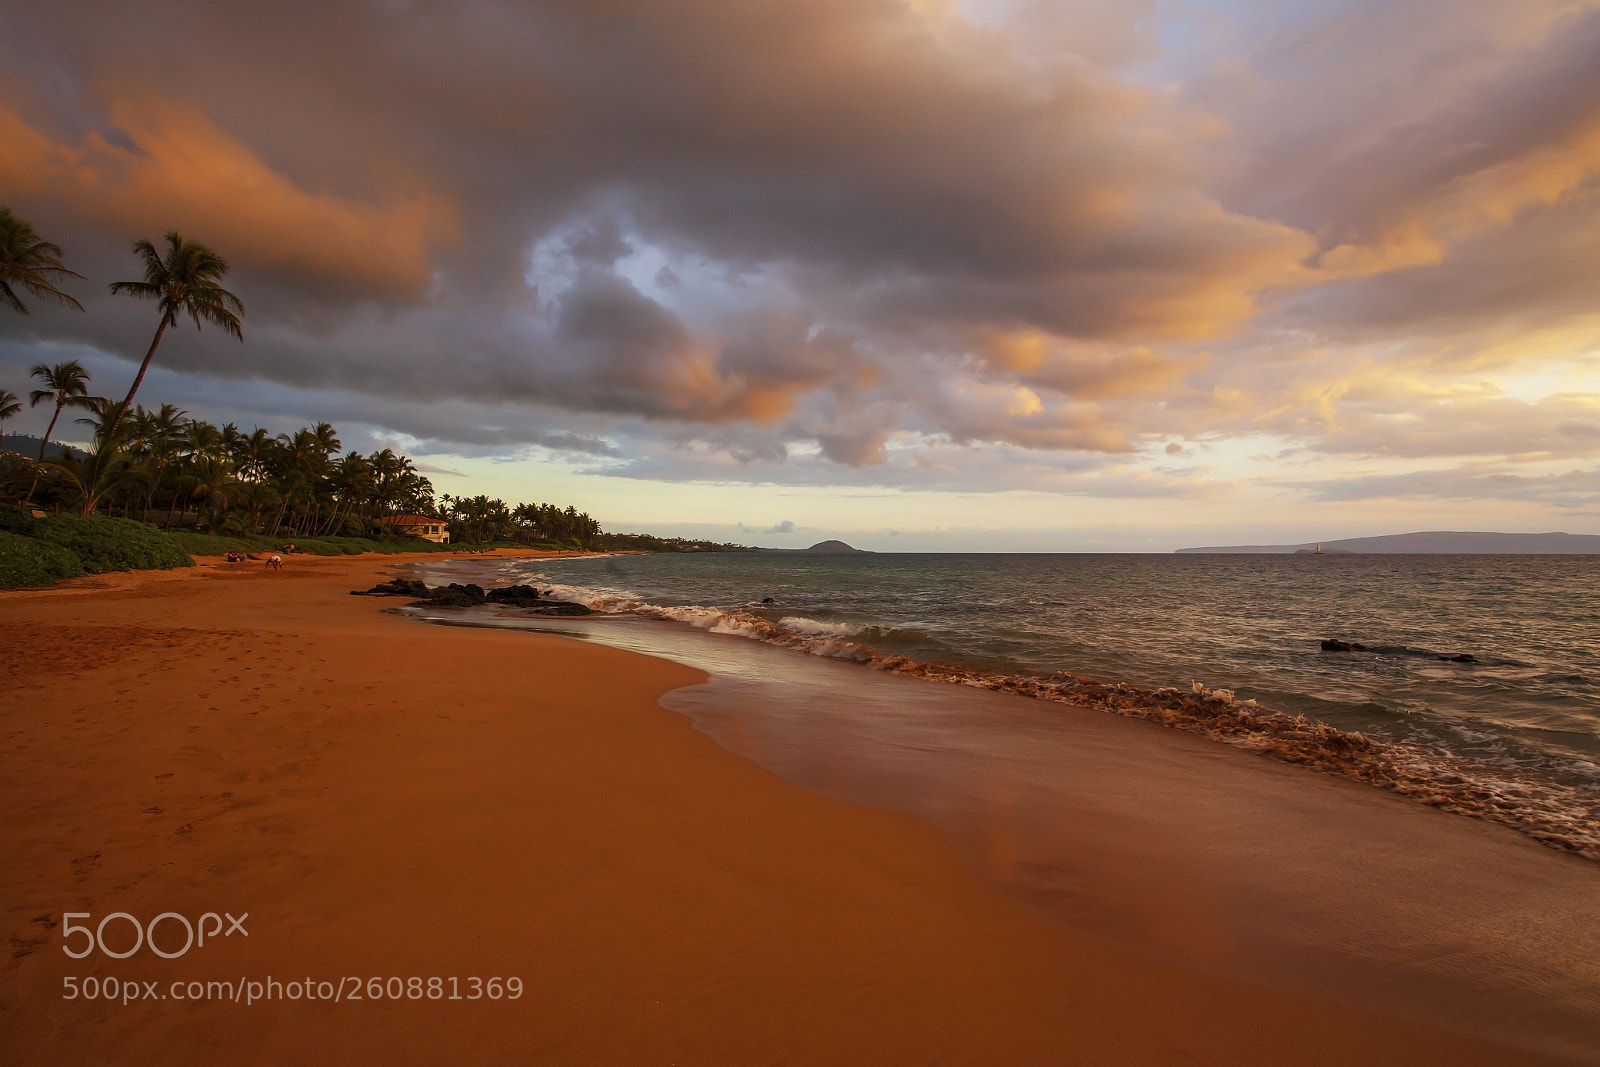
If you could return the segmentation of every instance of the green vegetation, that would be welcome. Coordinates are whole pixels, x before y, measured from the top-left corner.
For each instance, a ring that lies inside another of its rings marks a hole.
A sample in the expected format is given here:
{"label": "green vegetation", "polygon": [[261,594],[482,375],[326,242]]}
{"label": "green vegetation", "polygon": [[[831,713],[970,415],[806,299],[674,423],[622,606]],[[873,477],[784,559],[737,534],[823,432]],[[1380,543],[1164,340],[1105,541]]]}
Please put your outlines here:
{"label": "green vegetation", "polygon": [[79,302],[58,288],[56,282],[69,277],[82,279],[80,275],[64,267],[61,247],[38,237],[29,223],[14,215],[8,208],[0,206],[0,307],[7,307],[20,314],[29,314],[29,310],[16,291],[22,289],[38,298],[83,310]]}
{"label": "green vegetation", "polygon": [[387,519],[400,512],[433,512],[433,490],[408,458],[387,449],[367,455],[352,451],[339,456],[340,442],[335,428],[325,423],[275,437],[259,427],[250,432],[188,418],[170,403],[153,412],[139,407],[112,430],[120,405],[98,398],[88,398],[91,417],[78,420],[95,428],[93,451],[80,455],[65,454],[48,463],[28,463],[14,454],[0,456],[0,497],[28,498],[37,507],[114,515],[201,533],[273,539],[278,544],[333,537],[382,538],[391,534]]}
{"label": "green vegetation", "polygon": [[484,496],[468,497],[441,496],[441,509],[448,522],[452,542],[481,544],[496,543],[555,551],[624,550],[666,552],[749,551],[745,546],[653,536],[646,534],[604,534],[598,521],[570,506],[565,508],[545,503],[523,503],[508,507],[505,501]]}
{"label": "green vegetation", "polygon": [[187,313],[199,329],[203,321],[212,323],[242,342],[241,316],[245,313],[240,299],[217,283],[230,270],[224,259],[202,244],[184,240],[175,230],[165,234],[166,251],[163,256],[149,240],[137,240],[133,247],[144,268],[142,280],[111,283],[110,293],[124,293],[136,298],[156,300],[161,317],[157,330],[124,401],[111,412],[106,436],[113,439],[123,414],[130,408],[166,329]]}
{"label": "green vegetation", "polygon": [[16,394],[0,388],[0,429],[3,429],[3,423],[17,414],[21,411],[21,404]]}
{"label": "green vegetation", "polygon": [[79,576],[85,573],[81,559],[72,551],[34,538],[0,530],[0,587],[17,587],[50,584],[60,579]]}
{"label": "green vegetation", "polygon": [[601,534],[590,543],[593,549],[680,553],[685,552],[744,552],[757,550],[744,545],[678,538],[661,538],[654,535],[633,533]]}
{"label": "green vegetation", "polygon": [[[36,458],[0,450],[0,530],[7,534],[0,585],[36,584],[72,574],[193,565],[190,554],[271,553],[292,542],[301,551],[323,555],[454,550],[457,545],[531,547],[555,551],[610,549],[683,552],[740,550],[742,546],[603,532],[598,521],[571,506],[527,502],[513,507],[487,496],[438,498],[411,460],[386,448],[369,454],[344,450],[335,428],[326,422],[275,437],[259,426],[247,433],[231,423],[218,427],[165,403],[153,411],[132,405],[165,332],[185,317],[214,326],[242,341],[243,304],[220,284],[229,265],[213,250],[169,231],[161,248],[143,239],[134,245],[144,276],[111,284],[110,291],[157,302],[159,323],[125,401],[90,395],[90,375],[75,360],[31,369],[40,386],[29,393],[29,403],[54,409]],[[39,238],[27,223],[0,206],[0,306],[27,315],[18,291],[81,309],[55,282],[80,276],[63,266],[60,248]],[[49,463],[43,458],[67,408],[85,408],[94,439],[90,450],[64,449]],[[444,521],[452,546],[397,534],[405,514]],[[0,423],[18,413],[21,404],[14,393],[0,389]],[[12,504],[54,513],[38,520]]]}
{"label": "green vegetation", "polygon": [[151,526],[125,519],[110,519],[97,516],[53,516],[35,519],[19,508],[0,506],[0,529],[14,536],[67,551],[78,563],[78,572],[94,574],[137,569],[166,569],[192,566],[191,558],[174,539]]}
{"label": "green vegetation", "polygon": [[[365,553],[426,552],[451,552],[453,547],[416,538],[396,536],[376,537],[333,537],[302,539],[293,542],[297,550],[316,555],[357,555]],[[281,551],[284,541],[259,535],[218,535],[184,531],[170,531],[167,536],[191,555],[223,555],[230,551],[259,554]]]}
{"label": "green vegetation", "polygon": [[[258,535],[230,536],[204,534],[191,531],[164,531],[134,520],[96,516],[48,516],[36,519],[21,509],[0,504],[0,586],[9,588],[49,584],[64,578],[115,571],[192,567],[191,555],[221,555],[230,551],[260,555],[282,550],[281,540]],[[428,551],[449,552],[452,548],[415,538],[388,535],[376,537],[334,537],[294,541],[297,551],[326,556]]]}
{"label": "green vegetation", "polygon": [[44,403],[52,405],[54,409],[41,443],[39,459],[43,460],[51,436],[64,409],[68,407],[89,407],[91,399],[88,394],[89,375],[75,359],[48,366],[40,363],[31,368],[30,375],[41,383],[41,387],[31,391],[29,396],[30,408]]}

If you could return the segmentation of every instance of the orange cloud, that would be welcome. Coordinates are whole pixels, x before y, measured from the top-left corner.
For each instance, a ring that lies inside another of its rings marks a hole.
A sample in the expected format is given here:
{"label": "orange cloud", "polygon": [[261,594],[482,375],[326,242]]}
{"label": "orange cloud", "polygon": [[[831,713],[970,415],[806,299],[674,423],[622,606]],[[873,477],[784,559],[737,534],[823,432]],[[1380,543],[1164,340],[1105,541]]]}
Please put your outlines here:
{"label": "orange cloud", "polygon": [[1043,386],[1082,400],[1101,400],[1166,393],[1188,373],[1204,365],[1210,358],[1204,353],[1180,356],[1142,345],[1120,350],[1106,350],[1099,346],[1077,344],[1037,330],[1022,329],[1007,331],[990,331],[979,338],[981,364],[992,372],[1015,375],[1031,384]]}
{"label": "orange cloud", "polygon": [[1458,176],[1436,190],[1404,220],[1389,227],[1378,240],[1369,244],[1339,244],[1316,258],[1320,270],[1335,278],[1366,275],[1443,262],[1451,247],[1488,228],[1509,226],[1525,211],[1557,204],[1579,192],[1600,174],[1600,120],[1581,127],[1561,143],[1541,145],[1522,154]]}
{"label": "orange cloud", "polygon": [[57,202],[79,214],[125,229],[130,239],[176,229],[215,248],[234,263],[392,295],[412,294],[427,287],[430,277],[430,250],[455,239],[455,206],[438,195],[389,193],[374,201],[304,190],[195,109],[157,101],[121,99],[111,105],[108,115],[122,137],[90,132],[73,143],[56,141],[27,125],[17,114],[0,106],[0,199]]}

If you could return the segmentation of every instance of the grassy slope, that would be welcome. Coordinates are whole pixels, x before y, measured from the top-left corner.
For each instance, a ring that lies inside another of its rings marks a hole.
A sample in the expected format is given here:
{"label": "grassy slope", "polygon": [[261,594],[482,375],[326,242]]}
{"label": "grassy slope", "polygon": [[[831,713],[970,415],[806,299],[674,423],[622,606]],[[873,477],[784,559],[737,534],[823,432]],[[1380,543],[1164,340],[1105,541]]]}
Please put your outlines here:
{"label": "grassy slope", "polygon": [[[49,584],[64,577],[119,571],[193,566],[191,555],[223,554],[231,550],[258,554],[280,550],[288,539],[257,536],[228,537],[186,532],[167,532],[133,520],[98,517],[56,516],[36,519],[17,508],[0,506],[0,588]],[[294,541],[299,549],[319,555],[432,551],[448,552],[454,548],[415,538],[355,538],[335,537]]]}
{"label": "grassy slope", "polygon": [[0,530],[0,588],[49,584],[63,578],[79,576],[85,573],[81,559],[73,551],[34,538]]}
{"label": "grassy slope", "polygon": [[452,551],[456,546],[443,545],[417,538],[396,537],[388,538],[327,537],[299,539],[284,537],[211,535],[185,531],[168,533],[187,552],[196,555],[215,555],[233,551],[256,553],[279,551],[292,540],[300,550],[317,555],[358,555],[366,552],[385,553],[403,552]]}

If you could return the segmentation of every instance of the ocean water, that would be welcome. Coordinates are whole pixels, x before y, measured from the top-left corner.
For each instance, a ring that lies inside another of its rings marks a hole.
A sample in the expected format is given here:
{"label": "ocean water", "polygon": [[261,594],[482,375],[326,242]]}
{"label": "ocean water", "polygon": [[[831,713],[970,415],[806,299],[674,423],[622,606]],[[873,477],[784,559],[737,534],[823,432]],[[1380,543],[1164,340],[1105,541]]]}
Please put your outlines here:
{"label": "ocean water", "polygon": [[[1144,717],[1413,795],[1436,805],[1509,823],[1549,843],[1600,859],[1600,556],[1215,556],[1044,554],[749,554],[619,556],[506,562],[503,575],[606,612],[639,614],[899,673],[1071,702]],[[1324,652],[1324,638],[1360,643],[1367,652]]]}
{"label": "ocean water", "polygon": [[[706,670],[708,681],[667,692],[660,701],[727,749],[804,789],[842,801],[901,812],[945,831],[982,882],[1084,934],[1193,968],[1600,1063],[1600,863],[1600,815],[1592,677],[1595,561],[1585,559],[1333,557],[742,555],[434,559],[400,566],[426,582],[521,583],[601,609],[591,617],[533,617],[515,609],[390,607],[427,623],[552,633],[675,660]],[[1323,653],[1323,636],[1359,642],[1382,652]],[[1504,825],[1436,815],[1414,799]],[[1545,852],[1505,827],[1563,850]]]}

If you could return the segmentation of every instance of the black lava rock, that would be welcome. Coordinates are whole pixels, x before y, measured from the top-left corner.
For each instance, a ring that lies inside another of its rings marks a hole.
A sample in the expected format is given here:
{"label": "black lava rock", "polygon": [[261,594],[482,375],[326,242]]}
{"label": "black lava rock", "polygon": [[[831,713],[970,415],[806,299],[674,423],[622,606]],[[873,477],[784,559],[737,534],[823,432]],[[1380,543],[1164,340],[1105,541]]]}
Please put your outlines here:
{"label": "black lava rock", "polygon": [[1358,643],[1341,641],[1336,639],[1322,639],[1320,648],[1324,651],[1347,652],[1366,650],[1366,646]]}
{"label": "black lava rock", "polygon": [[351,591],[351,595],[426,597],[430,595],[429,587],[421,581],[402,579],[395,579],[378,585],[366,591]]}
{"label": "black lava rock", "polygon": [[444,606],[467,607],[482,605],[488,601],[484,589],[476,584],[463,585],[452,582],[449,586],[436,587],[428,591],[426,600],[419,601],[412,606]]}
{"label": "black lava rock", "polygon": [[524,584],[489,589],[487,593],[487,600],[492,603],[507,604],[523,607],[534,606],[540,597],[536,588]]}
{"label": "black lava rock", "polygon": [[589,608],[578,603],[541,600],[538,605],[527,609],[526,614],[545,616],[583,616],[595,613]]}
{"label": "black lava rock", "polygon": [[579,616],[593,614],[592,610],[584,605],[542,598],[536,588],[523,584],[495,588],[486,590],[475,584],[453,584],[433,588],[418,580],[395,579],[362,591],[351,590],[351,595],[378,596],[403,596],[413,598],[410,607],[471,607],[494,604],[520,608],[531,614],[559,616]]}

